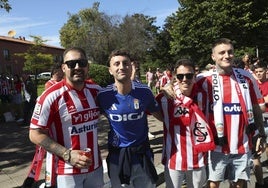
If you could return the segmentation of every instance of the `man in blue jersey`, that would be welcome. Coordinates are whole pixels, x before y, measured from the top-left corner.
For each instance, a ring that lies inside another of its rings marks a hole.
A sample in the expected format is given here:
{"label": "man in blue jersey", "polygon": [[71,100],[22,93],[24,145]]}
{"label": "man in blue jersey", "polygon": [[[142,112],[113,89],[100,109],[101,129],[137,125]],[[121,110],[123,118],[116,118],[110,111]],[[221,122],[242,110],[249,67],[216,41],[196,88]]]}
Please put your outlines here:
{"label": "man in blue jersey", "polygon": [[114,77],[115,83],[108,86],[98,93],[98,98],[99,105],[105,115],[108,119],[110,126],[110,131],[108,137],[108,145],[109,153],[107,159],[108,166],[112,187],[138,187],[149,188],[154,187],[158,178],[153,162],[153,154],[148,139],[148,128],[147,113],[150,113],[155,116],[158,120],[162,121],[162,116],[158,105],[151,90],[145,85],[131,80],[132,68],[129,52],[122,50],[114,50],[109,57],[109,72]]}

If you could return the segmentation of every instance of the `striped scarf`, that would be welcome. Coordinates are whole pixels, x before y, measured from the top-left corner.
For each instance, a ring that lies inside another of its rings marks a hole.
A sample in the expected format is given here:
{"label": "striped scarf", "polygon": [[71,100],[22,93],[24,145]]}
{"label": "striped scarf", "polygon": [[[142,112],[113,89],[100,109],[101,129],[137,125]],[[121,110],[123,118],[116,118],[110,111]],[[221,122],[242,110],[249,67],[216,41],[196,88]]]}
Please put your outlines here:
{"label": "striped scarf", "polygon": [[173,103],[174,109],[177,109],[177,112],[173,113],[173,119],[172,117],[173,124],[183,126],[190,126],[191,137],[195,152],[206,152],[210,150],[214,150],[215,149],[215,145],[213,136],[211,128],[209,126],[203,113],[193,101],[191,98],[186,96],[182,94],[177,84],[173,87],[177,97],[176,98],[173,102],[170,100],[168,101]]}

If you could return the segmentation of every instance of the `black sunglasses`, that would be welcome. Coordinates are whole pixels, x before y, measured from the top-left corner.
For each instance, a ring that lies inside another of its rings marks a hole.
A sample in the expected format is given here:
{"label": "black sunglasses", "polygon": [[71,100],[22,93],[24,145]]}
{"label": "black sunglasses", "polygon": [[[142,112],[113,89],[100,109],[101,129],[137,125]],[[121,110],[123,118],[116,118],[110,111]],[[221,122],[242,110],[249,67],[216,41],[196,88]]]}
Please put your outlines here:
{"label": "black sunglasses", "polygon": [[75,68],[75,67],[78,62],[79,67],[83,67],[82,68],[87,66],[88,62],[86,59],[80,59],[76,60],[70,60],[63,63],[65,64],[69,67],[67,68],[73,68],[71,69]]}
{"label": "black sunglasses", "polygon": [[186,79],[191,79],[195,76],[194,75],[193,73],[188,73],[184,74],[178,74],[176,75],[177,79],[181,81],[181,79],[182,81],[185,75]]}

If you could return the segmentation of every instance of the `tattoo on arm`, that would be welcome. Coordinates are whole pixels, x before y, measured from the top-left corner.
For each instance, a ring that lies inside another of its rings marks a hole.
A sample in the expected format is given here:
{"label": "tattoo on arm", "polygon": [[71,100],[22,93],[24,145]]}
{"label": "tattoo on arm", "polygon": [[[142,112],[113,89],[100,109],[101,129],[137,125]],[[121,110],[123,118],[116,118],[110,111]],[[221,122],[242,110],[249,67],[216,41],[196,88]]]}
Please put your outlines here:
{"label": "tattoo on arm", "polygon": [[49,137],[47,137],[42,141],[40,142],[40,146],[41,146],[48,151],[58,156],[62,157],[63,154],[66,150],[67,149],[63,146],[59,144]]}

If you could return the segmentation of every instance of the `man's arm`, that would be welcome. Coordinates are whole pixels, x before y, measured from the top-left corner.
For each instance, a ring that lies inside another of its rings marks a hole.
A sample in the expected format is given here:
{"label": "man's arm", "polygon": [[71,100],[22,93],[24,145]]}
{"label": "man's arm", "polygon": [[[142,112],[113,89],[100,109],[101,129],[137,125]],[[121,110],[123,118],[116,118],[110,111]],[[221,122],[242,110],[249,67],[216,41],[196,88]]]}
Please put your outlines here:
{"label": "man's arm", "polygon": [[263,122],[262,111],[259,105],[258,104],[254,104],[253,107],[253,111],[255,124],[256,124],[259,131],[259,133],[261,136],[265,135],[264,126]]}
{"label": "man's arm", "polygon": [[69,151],[68,156],[69,154],[69,158],[67,162],[76,167],[77,168],[88,168],[92,163],[92,158],[90,158],[84,155],[82,150],[70,150],[61,145],[48,136],[48,132],[47,130],[39,129],[30,129],[29,136],[30,139],[33,143],[38,145],[42,147],[47,151],[48,151],[64,159],[64,157],[65,153]]}
{"label": "man's arm", "polygon": [[33,143],[42,147],[47,151],[48,151],[60,157],[63,157],[64,152],[68,149],[59,144],[48,136],[48,132],[47,130],[39,129],[30,129],[29,136],[30,139]]}
{"label": "man's arm", "polygon": [[254,104],[253,106],[253,110],[255,125],[257,125],[257,126],[259,133],[258,139],[256,140],[257,142],[255,143],[256,147],[256,152],[259,154],[263,153],[265,151],[266,145],[266,138],[264,128],[262,113],[262,111],[259,105],[258,104]]}

